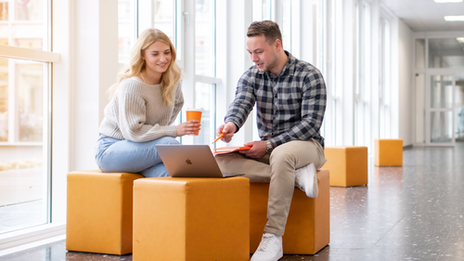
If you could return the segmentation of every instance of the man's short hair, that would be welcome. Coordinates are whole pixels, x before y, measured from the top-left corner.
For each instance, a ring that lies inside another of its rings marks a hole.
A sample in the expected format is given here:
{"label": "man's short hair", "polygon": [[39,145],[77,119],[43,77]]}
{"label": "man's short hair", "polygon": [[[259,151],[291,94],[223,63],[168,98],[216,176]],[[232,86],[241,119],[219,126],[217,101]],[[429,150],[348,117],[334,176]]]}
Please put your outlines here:
{"label": "man's short hair", "polygon": [[277,23],[274,22],[269,20],[265,20],[263,21],[256,21],[250,24],[248,28],[247,35],[247,37],[251,37],[263,35],[266,39],[266,40],[269,44],[273,44],[277,38],[278,39],[279,39],[282,44],[282,37],[281,32]]}

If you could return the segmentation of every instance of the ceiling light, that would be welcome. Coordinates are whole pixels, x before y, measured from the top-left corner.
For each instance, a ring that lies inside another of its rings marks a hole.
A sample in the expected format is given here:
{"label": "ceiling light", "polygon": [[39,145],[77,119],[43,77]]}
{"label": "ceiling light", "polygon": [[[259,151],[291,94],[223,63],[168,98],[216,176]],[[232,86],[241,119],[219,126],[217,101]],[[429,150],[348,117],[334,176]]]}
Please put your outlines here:
{"label": "ceiling light", "polygon": [[464,21],[464,15],[461,15],[457,16],[444,16],[444,19],[447,21]]}
{"label": "ceiling light", "polygon": [[457,37],[456,40],[461,43],[464,43],[464,37]]}
{"label": "ceiling light", "polygon": [[464,0],[433,0],[437,3],[456,3],[461,2]]}

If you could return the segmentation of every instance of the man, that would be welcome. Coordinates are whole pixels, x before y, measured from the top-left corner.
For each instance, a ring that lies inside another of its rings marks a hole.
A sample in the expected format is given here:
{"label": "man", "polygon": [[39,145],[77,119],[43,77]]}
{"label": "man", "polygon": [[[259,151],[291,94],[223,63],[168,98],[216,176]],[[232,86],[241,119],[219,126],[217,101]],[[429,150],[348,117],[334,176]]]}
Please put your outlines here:
{"label": "man", "polygon": [[233,153],[218,155],[216,159],[222,171],[226,173],[243,173],[253,182],[270,182],[267,216],[267,222],[260,245],[252,257],[251,261],[277,260],[283,256],[282,240],[295,185],[312,197],[317,197],[317,185],[316,168],[320,168],[326,161],[323,150],[324,140],[319,131],[323,120],[326,104],[326,89],[324,80],[318,69],[306,62],[298,60],[283,49],[281,32],[277,24],[271,21],[252,22],[248,29],[246,46],[254,65],[243,74],[238,82],[235,99],[231,104],[225,117],[225,122],[217,130],[218,135],[224,133],[223,141],[230,142],[234,134],[243,124],[256,103],[257,107],[257,122],[260,140],[247,143],[252,149]]}

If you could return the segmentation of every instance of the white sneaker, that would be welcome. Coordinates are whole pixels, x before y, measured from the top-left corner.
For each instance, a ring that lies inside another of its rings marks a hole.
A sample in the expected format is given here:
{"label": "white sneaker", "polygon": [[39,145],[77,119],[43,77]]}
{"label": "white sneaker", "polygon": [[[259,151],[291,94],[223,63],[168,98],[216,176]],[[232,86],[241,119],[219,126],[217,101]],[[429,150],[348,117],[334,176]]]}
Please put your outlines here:
{"label": "white sneaker", "polygon": [[270,233],[265,233],[263,236],[261,241],[257,249],[250,260],[251,261],[276,261],[280,259],[283,255],[282,236],[278,236],[274,234]]}
{"label": "white sneaker", "polygon": [[317,173],[316,169],[313,163],[312,163],[300,168],[295,170],[295,186],[302,190],[304,192],[305,192],[308,197],[313,198],[317,198],[318,194],[318,190]]}

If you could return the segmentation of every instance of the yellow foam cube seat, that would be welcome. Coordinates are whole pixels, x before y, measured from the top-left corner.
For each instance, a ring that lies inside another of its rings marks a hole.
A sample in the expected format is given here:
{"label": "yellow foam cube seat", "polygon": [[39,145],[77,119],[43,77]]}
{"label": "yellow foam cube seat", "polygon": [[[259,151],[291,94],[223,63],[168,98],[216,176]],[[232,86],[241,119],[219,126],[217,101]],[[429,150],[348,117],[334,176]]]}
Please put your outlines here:
{"label": "yellow foam cube seat", "polygon": [[83,171],[74,171],[67,174],[67,218],[66,249],[71,251],[88,252],[119,255],[128,254],[132,252],[132,215],[133,183],[135,179],[143,178],[143,175],[128,173],[103,173],[99,170],[87,170]]}
{"label": "yellow foam cube seat", "polygon": [[330,186],[348,187],[366,185],[368,184],[368,149],[364,146],[339,146],[335,147],[326,147],[324,151],[327,161],[322,168],[328,169],[330,172]]}
{"label": "yellow foam cube seat", "polygon": [[374,162],[375,166],[402,166],[403,160],[403,139],[375,139],[375,157]]}
{"label": "yellow foam cube seat", "polygon": [[249,179],[242,177],[218,178],[177,178],[165,177],[140,179],[134,182],[134,196],[133,259],[138,261],[149,260],[175,260],[202,261],[206,260],[241,261],[249,260]]}
{"label": "yellow foam cube seat", "polygon": [[[305,193],[299,189],[295,188],[287,221],[285,233],[283,237],[283,254],[315,254],[330,243],[330,200],[329,171],[324,169],[317,171],[318,179],[318,186],[319,194],[317,198],[308,198]],[[254,252],[257,248],[261,240],[267,220],[267,210],[269,183],[256,183],[252,182],[250,185],[250,251]]]}

